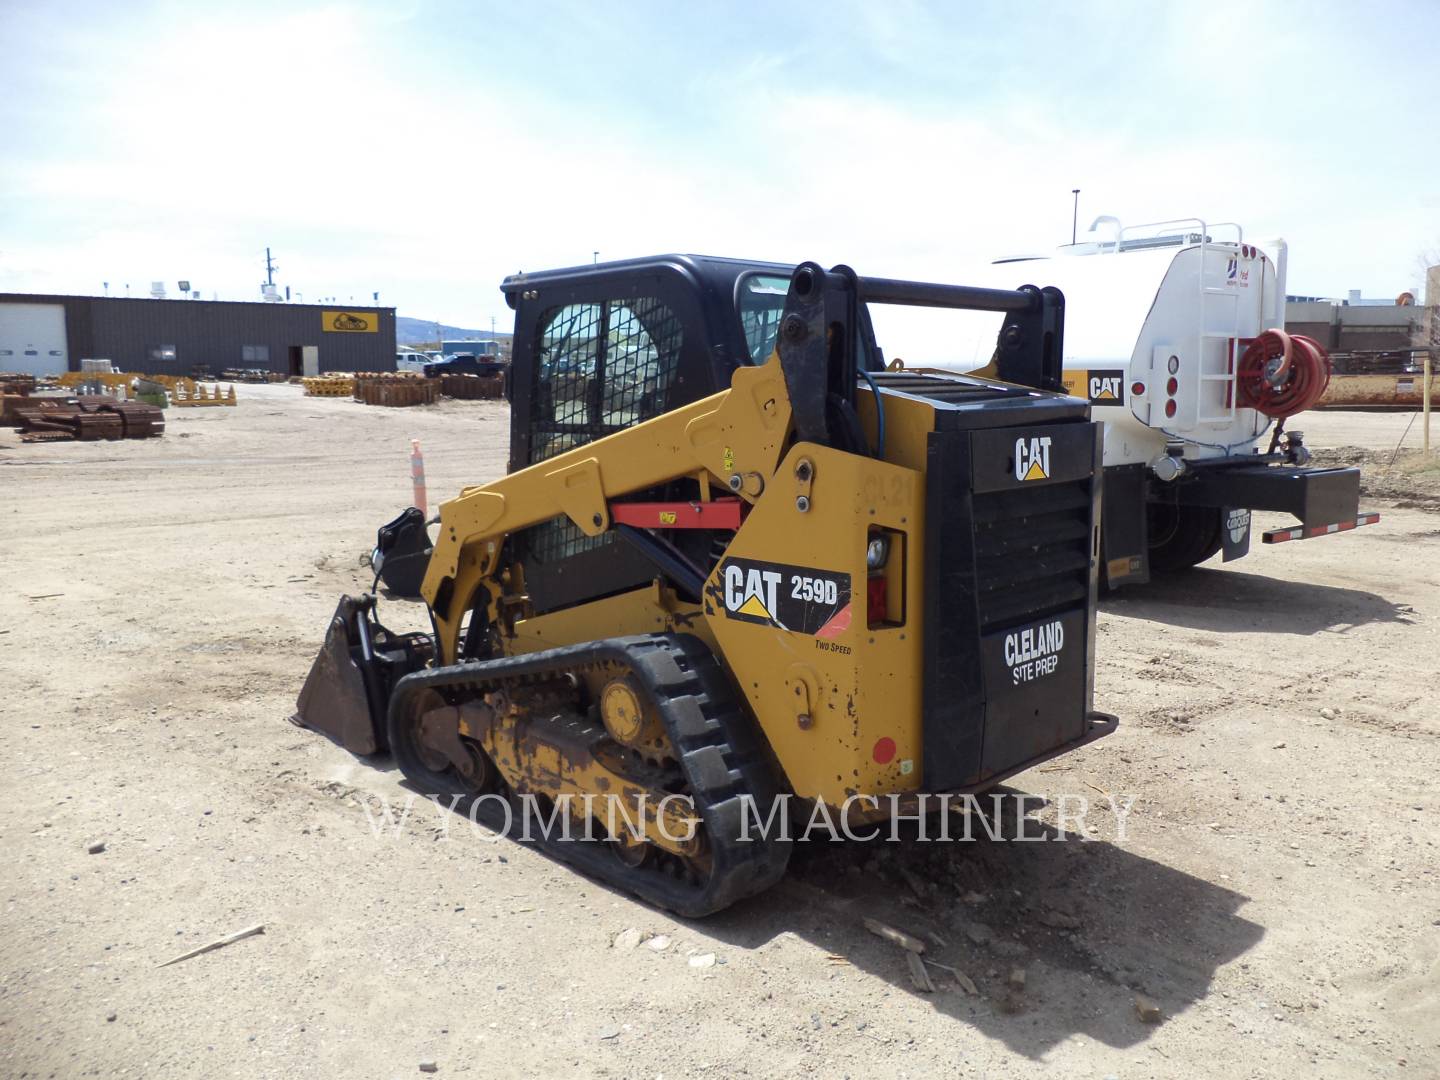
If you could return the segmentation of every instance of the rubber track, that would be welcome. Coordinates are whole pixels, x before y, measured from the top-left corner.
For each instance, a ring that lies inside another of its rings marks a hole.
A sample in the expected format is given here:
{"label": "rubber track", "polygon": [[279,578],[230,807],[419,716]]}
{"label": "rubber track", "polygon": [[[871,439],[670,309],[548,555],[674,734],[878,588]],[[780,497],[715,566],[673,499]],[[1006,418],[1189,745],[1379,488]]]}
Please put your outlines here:
{"label": "rubber track", "polygon": [[[470,662],[413,673],[397,682],[389,706],[390,731],[406,721],[411,698],[424,689],[466,691],[465,697],[549,679],[562,674],[606,664],[623,664],[642,683],[659,712],[707,832],[713,872],[704,884],[692,884],[651,868],[627,869],[602,842],[554,838],[540,842],[546,850],[590,875],[685,917],[704,917],[769,888],[783,876],[789,855],[789,841],[762,838],[757,824],[767,821],[780,790],[764,744],[750,715],[740,706],[727,678],[706,643],[691,634],[656,634],[612,638],[496,660]],[[408,779],[414,766],[397,751],[397,762]],[[742,825],[750,825],[751,840],[742,839]],[[747,810],[741,807],[746,796],[754,801]]]}

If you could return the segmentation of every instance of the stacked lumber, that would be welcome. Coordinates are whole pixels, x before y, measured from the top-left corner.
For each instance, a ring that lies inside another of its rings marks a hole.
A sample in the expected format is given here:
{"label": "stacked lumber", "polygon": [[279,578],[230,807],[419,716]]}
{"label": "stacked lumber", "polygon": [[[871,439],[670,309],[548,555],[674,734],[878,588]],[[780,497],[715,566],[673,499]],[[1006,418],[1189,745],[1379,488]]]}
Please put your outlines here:
{"label": "stacked lumber", "polygon": [[176,407],[236,406],[237,400],[234,385],[229,386],[228,393],[222,391],[218,383],[210,390],[193,380],[182,378],[176,380],[171,389],[171,404]]}

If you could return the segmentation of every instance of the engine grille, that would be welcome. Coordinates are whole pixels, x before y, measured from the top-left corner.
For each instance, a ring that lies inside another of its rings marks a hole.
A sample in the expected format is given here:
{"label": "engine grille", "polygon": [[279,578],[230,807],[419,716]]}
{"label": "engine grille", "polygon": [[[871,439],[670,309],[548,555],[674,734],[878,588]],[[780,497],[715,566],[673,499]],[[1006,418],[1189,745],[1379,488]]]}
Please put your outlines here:
{"label": "engine grille", "polygon": [[974,497],[975,557],[981,634],[1086,604],[1089,591],[1091,478],[1031,488],[978,494]]}

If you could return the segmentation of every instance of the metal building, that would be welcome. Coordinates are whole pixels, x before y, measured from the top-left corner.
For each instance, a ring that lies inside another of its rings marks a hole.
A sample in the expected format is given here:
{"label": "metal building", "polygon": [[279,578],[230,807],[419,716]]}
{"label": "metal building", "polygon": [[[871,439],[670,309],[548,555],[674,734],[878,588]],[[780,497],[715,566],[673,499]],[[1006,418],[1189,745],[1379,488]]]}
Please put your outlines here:
{"label": "metal building", "polygon": [[1286,331],[1308,335],[1318,341],[1329,351],[1336,374],[1391,373],[1419,370],[1424,354],[1426,308],[1409,303],[1360,302],[1356,293],[1349,302],[1322,299],[1288,300],[1286,307]]}
{"label": "metal building", "polygon": [[230,368],[264,369],[286,375],[315,374],[326,371],[389,371],[395,368],[396,330],[395,308],[353,307],[285,303],[152,299],[0,293],[0,371],[54,374],[80,369],[81,358],[109,359],[121,372],[188,375],[199,365],[215,374]]}

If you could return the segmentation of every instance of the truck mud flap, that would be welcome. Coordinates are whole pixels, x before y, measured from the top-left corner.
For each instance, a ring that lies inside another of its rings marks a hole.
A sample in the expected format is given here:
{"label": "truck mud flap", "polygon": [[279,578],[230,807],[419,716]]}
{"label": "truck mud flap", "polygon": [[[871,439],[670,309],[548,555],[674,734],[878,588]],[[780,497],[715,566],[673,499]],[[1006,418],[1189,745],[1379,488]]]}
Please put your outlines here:
{"label": "truck mud flap", "polygon": [[1151,579],[1147,536],[1147,496],[1149,481],[1149,467],[1143,463],[1106,468],[1103,473],[1102,528],[1102,550],[1101,573],[1104,584],[1109,587],[1147,584]]}

